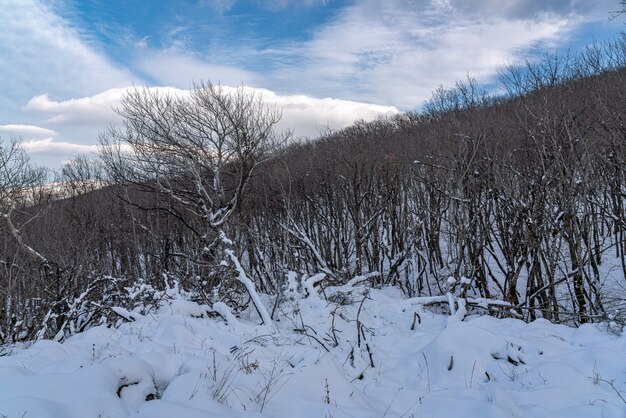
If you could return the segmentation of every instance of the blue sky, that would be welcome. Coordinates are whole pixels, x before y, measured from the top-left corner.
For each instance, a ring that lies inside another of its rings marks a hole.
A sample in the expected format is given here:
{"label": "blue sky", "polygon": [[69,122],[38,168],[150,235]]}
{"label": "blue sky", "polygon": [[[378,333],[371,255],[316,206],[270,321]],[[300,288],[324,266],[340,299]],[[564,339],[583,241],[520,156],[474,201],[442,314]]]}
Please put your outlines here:
{"label": "blue sky", "polygon": [[578,49],[588,41],[611,38],[624,29],[624,19],[609,20],[609,12],[618,7],[618,0],[188,0],[184,1],[144,0],[0,0],[0,137],[22,137],[23,145],[37,163],[56,167],[75,154],[95,151],[98,132],[118,120],[112,109],[117,106],[127,87],[134,85],[173,89],[188,89],[193,81],[208,80],[235,87],[243,84],[259,90],[267,101],[283,107],[283,127],[295,130],[295,135],[312,136],[326,127],[339,128],[359,119],[370,119],[408,109],[417,109],[439,84],[450,85],[470,74],[486,85],[494,85],[498,66],[560,49]]}

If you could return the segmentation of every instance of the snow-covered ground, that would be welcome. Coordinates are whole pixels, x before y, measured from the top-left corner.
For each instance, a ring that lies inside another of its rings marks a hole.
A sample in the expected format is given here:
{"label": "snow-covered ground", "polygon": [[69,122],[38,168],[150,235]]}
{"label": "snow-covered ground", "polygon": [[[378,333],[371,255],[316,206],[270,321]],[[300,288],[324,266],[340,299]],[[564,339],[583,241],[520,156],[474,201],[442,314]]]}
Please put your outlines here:
{"label": "snow-covered ground", "polygon": [[9,355],[0,356],[0,417],[142,417],[149,418],[196,417],[490,417],[626,417],[626,336],[607,332],[600,326],[586,325],[576,329],[539,320],[529,324],[516,320],[473,315],[460,322],[446,315],[432,313],[392,288],[379,290],[356,287],[352,289],[325,289],[328,300],[314,293],[306,297],[296,294],[276,311],[274,324],[262,326],[256,314],[237,319],[222,311],[227,320],[206,315],[212,309],[187,301],[172,290],[171,299],[155,312],[114,328],[95,327],[64,342],[39,341],[27,348],[14,347]]}

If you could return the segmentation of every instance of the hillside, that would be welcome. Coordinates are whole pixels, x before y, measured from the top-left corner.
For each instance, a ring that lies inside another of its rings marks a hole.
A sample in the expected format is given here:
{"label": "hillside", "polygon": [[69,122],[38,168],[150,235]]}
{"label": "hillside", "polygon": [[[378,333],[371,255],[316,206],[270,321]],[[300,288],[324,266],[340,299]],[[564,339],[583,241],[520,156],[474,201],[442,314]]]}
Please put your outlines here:
{"label": "hillside", "polygon": [[199,83],[184,93],[146,87],[129,89],[117,110],[122,121],[101,132],[98,160],[78,157],[66,164],[51,188],[45,170],[33,166],[17,140],[0,147],[0,417],[344,416],[435,417],[626,417],[626,37],[591,46],[576,56],[547,56],[541,61],[501,70],[506,95],[487,95],[471,77],[451,88],[438,88],[421,112],[408,112],[323,133],[316,139],[294,138],[278,127],[282,114],[252,89]]}

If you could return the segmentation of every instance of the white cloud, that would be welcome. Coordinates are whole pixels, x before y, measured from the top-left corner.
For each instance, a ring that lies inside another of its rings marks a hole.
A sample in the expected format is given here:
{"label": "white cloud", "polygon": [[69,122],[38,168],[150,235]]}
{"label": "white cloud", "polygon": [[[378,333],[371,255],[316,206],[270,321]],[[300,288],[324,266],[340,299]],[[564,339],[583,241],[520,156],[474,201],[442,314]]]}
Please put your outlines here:
{"label": "white cloud", "polygon": [[52,130],[36,126],[31,125],[15,124],[8,124],[6,125],[0,125],[0,131],[9,133],[20,136],[34,136],[38,137],[47,136],[54,136],[58,133]]}
{"label": "white cloud", "polygon": [[[470,74],[480,81],[493,81],[498,69],[506,62],[512,62],[531,55],[538,50],[553,49],[567,44],[571,35],[585,23],[607,21],[611,0],[592,2],[581,0],[512,0],[504,2],[496,0],[357,0],[339,9],[332,19],[314,30],[307,40],[274,42],[269,47],[253,39],[240,43],[212,44],[205,54],[188,52],[182,44],[160,50],[139,50],[135,66],[161,84],[188,87],[190,80],[211,80],[230,85],[244,84],[268,88],[283,95],[304,94],[308,96],[341,98],[361,102],[385,104],[407,109],[418,108],[439,84],[450,85]],[[257,0],[262,6],[277,10],[290,6],[292,0]],[[308,0],[303,5],[325,4],[325,0]],[[263,68],[262,72],[249,71],[243,68]]]}
{"label": "white cloud", "polygon": [[347,126],[358,120],[370,121],[380,117],[396,114],[400,111],[392,106],[386,106],[329,98],[320,99],[302,95],[288,95],[282,96],[265,89],[256,89],[267,103],[275,103],[278,108],[282,110],[283,118],[279,125],[284,129],[294,130],[294,135],[314,137],[326,128],[339,129]]}
{"label": "white cloud", "polygon": [[183,51],[178,48],[169,48],[164,50],[154,50],[142,51],[135,63],[136,68],[162,85],[172,85],[185,88],[190,86],[193,81],[199,82],[208,80],[226,85],[257,84],[260,77],[254,73],[236,67],[214,63],[209,60],[205,60],[192,53]]}
{"label": "white cloud", "polygon": [[[23,148],[31,154],[36,163],[57,167],[76,154],[93,153],[97,151],[96,138],[98,133],[112,123],[120,123],[120,118],[112,109],[118,107],[127,88],[115,88],[90,96],[59,101],[52,100],[46,95],[34,97],[25,108],[28,113],[37,112],[51,123],[56,123],[63,135],[54,138],[32,139],[22,142]],[[292,130],[296,137],[310,136],[314,137],[327,128],[339,129],[349,125],[358,120],[373,120],[379,117],[397,113],[398,109],[391,106],[384,106],[330,98],[317,98],[301,95],[279,95],[269,90],[245,87],[261,95],[268,105],[276,105],[284,114],[278,128]],[[178,95],[184,95],[189,91],[172,87],[152,87],[151,89]],[[90,142],[80,144],[71,138],[80,138],[82,142]],[[223,87],[228,91],[238,87]]]}
{"label": "white cloud", "polygon": [[224,13],[228,11],[234,6],[235,0],[200,0],[200,4],[207,6],[212,9],[216,13],[220,13],[218,14]]}
{"label": "white cloud", "polygon": [[497,0],[447,0],[450,8],[457,11],[457,13],[468,14],[475,16],[483,16],[486,14],[493,16],[498,16],[510,19],[531,19],[543,15],[550,14],[578,18],[584,16],[590,19],[608,19],[608,12],[616,7],[617,0],[596,0],[592,1],[584,0],[509,0],[505,1]]}
{"label": "white cloud", "polygon": [[[319,99],[302,95],[279,95],[269,90],[245,87],[263,96],[266,103],[275,105],[284,112],[280,127],[293,130],[295,135],[304,136],[314,136],[318,134],[320,129],[326,128],[337,129],[344,127],[359,119],[372,120],[378,117],[397,113],[398,109],[391,106],[384,106],[330,98]],[[120,118],[112,109],[118,107],[127,88],[117,88],[102,92],[92,96],[62,101],[52,101],[47,95],[37,96],[28,103],[25,110],[41,112],[46,118],[48,122],[60,124],[88,124],[99,125],[103,128],[110,123],[119,122]],[[186,90],[169,87],[152,87],[155,89],[173,94],[185,94]],[[227,91],[237,87],[225,87]]]}
{"label": "white cloud", "polygon": [[24,108],[25,111],[34,111],[44,114],[48,123],[61,124],[79,124],[81,125],[106,124],[113,121],[118,118],[113,109],[119,105],[126,88],[113,88],[92,96],[59,101],[51,100],[48,94],[33,97]]}
{"label": "white cloud", "polygon": [[530,13],[514,18],[500,13],[497,6],[481,8],[482,14],[465,12],[458,5],[460,1],[442,0],[415,1],[405,0],[363,0],[345,8],[335,19],[317,31],[310,40],[302,43],[280,46],[265,52],[275,58],[275,72],[266,80],[271,89],[283,91],[289,89],[368,102],[391,104],[403,108],[414,108],[420,105],[439,84],[451,84],[469,73],[483,81],[492,79],[499,67],[530,52],[539,45],[554,47],[565,41],[567,37],[582,21],[573,14],[559,15],[555,13]]}
{"label": "white cloud", "polygon": [[[2,96],[11,98],[13,102],[24,102],[35,93],[48,93],[63,97],[69,97],[79,94],[90,94],[119,85],[127,85],[136,79],[130,72],[115,65],[95,48],[83,40],[78,32],[41,2],[36,0],[2,0],[0,10],[0,77],[3,83]],[[6,88],[10,82],[11,88]]]}
{"label": "white cloud", "polygon": [[300,6],[308,7],[312,7],[321,5],[325,5],[333,0],[269,0],[256,0],[256,2],[266,9],[274,11],[282,10],[295,3]]}
{"label": "white cloud", "polygon": [[34,154],[38,154],[45,153],[49,155],[53,155],[63,157],[69,157],[78,154],[97,153],[97,145],[89,145],[79,144],[61,141],[56,141],[52,138],[46,138],[44,139],[34,139],[27,141],[21,143],[22,148],[29,153]]}

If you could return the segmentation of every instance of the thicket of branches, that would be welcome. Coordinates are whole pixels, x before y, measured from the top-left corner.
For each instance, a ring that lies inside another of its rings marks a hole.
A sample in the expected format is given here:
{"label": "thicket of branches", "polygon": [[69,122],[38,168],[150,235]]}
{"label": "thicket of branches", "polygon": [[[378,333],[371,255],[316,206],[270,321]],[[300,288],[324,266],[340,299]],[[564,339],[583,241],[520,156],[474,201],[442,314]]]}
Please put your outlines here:
{"label": "thicket of branches", "polygon": [[[15,145],[3,148],[0,169],[10,173],[8,161],[22,161],[19,169],[31,185],[29,196],[9,196],[19,189],[9,181],[0,185],[1,205],[6,222],[2,224],[2,250],[0,253],[0,330],[4,341],[32,337],[45,317],[50,335],[55,335],[67,320],[67,306],[76,306],[78,295],[85,308],[94,307],[104,292],[119,291],[106,277],[132,282],[139,278],[159,289],[174,277],[204,301],[225,301],[235,311],[246,307],[255,289],[274,297],[278,305],[290,271],[301,275],[326,274],[316,285],[344,284],[360,275],[373,286],[398,285],[409,296],[436,296],[450,292],[472,301],[475,308],[530,320],[541,317],[557,322],[578,323],[624,319],[626,275],[626,37],[588,46],[581,54],[550,55],[537,62],[506,66],[499,75],[504,95],[487,96],[471,77],[449,89],[439,88],[420,112],[357,124],[319,138],[277,146],[282,136],[273,130],[280,114],[241,90],[231,96],[210,85],[196,86],[193,104],[145,90],[131,92],[121,110],[127,125],[103,134],[103,160],[89,161],[81,157],[64,168],[57,188],[45,187]],[[83,303],[89,290],[91,306]]]}

